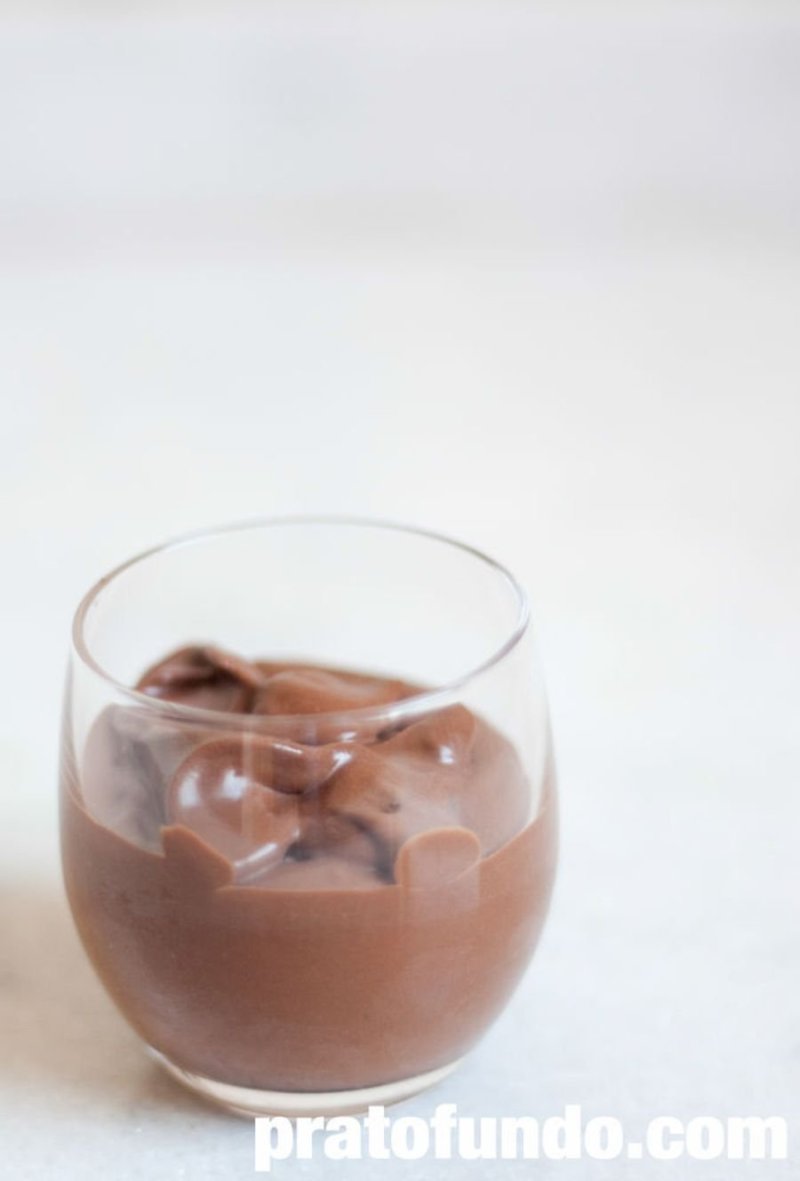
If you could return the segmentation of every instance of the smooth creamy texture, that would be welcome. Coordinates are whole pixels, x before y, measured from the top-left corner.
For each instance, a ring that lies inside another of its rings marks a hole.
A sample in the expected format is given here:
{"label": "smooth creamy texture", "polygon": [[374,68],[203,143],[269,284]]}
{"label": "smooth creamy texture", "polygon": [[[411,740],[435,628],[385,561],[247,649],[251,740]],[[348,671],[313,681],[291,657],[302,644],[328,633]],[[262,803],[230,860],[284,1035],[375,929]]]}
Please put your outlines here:
{"label": "smooth creamy texture", "polygon": [[[232,713],[230,729],[174,721],[135,707],[109,706],[90,732],[79,774],[67,751],[62,798],[65,879],[78,926],[96,969],[126,1017],[147,1041],[185,1069],[237,1085],[289,1090],[346,1089],[407,1077],[447,1063],[466,1051],[503,1006],[533,950],[547,908],[556,858],[553,786],[547,784],[541,814],[529,824],[530,792],[515,750],[495,729],[459,704],[396,725],[347,717],[332,722],[330,713],[396,702],[418,691],[404,682],[327,669],[244,660],[215,648],[192,647],[173,654],[146,673],[137,687],[155,698]],[[238,713],[264,714],[265,733],[236,731]],[[280,734],[270,733],[270,717],[278,715]],[[303,714],[295,729],[285,718]]]}

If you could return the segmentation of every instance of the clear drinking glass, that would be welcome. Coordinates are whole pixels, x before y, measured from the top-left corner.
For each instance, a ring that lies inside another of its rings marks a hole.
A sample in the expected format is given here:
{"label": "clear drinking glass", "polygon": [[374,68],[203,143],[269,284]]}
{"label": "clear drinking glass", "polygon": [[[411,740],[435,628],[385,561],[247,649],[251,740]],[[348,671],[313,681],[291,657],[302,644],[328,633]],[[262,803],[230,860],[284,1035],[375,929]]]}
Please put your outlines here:
{"label": "clear drinking glass", "polygon": [[292,519],[248,523],[191,536],[149,551],[122,565],[90,590],[76,612],[64,707],[61,786],[62,851],[65,882],[77,928],[97,973],[122,1014],[161,1063],[188,1086],[238,1112],[294,1115],[353,1112],[413,1095],[449,1073],[503,1009],[533,953],[548,907],[556,860],[556,797],[546,699],[533,648],[525,595],[508,571],[476,550],[425,531],[367,521]]}

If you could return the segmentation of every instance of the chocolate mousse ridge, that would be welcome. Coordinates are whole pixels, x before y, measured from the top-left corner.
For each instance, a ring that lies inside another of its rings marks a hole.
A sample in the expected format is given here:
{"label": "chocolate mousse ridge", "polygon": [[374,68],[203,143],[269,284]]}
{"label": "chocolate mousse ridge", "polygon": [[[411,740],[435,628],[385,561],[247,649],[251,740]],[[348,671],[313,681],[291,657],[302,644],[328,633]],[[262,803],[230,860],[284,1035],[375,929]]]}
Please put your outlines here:
{"label": "chocolate mousse ridge", "polygon": [[[360,887],[428,879],[444,872],[435,863],[456,868],[464,861],[450,855],[450,848],[477,849],[479,857],[492,852],[524,825],[529,805],[527,784],[512,746],[462,705],[454,705],[414,717],[403,726],[365,733],[349,730],[332,741],[300,741],[256,732],[221,734],[199,739],[163,780],[163,804],[154,823],[186,827],[231,865],[233,880],[250,885],[318,888],[326,872]],[[213,646],[190,645],[177,650],[146,671],[135,687],[163,700],[239,714],[307,716],[391,704],[421,691],[405,681],[307,665],[248,660]],[[430,834],[397,874],[395,864],[403,845],[424,833]]]}
{"label": "chocolate mousse ridge", "polygon": [[285,716],[343,711],[390,704],[421,692],[419,688],[405,681],[291,662],[250,661],[215,645],[189,645],[175,651],[149,668],[137,683],[136,688],[147,695],[171,702],[215,711]]}

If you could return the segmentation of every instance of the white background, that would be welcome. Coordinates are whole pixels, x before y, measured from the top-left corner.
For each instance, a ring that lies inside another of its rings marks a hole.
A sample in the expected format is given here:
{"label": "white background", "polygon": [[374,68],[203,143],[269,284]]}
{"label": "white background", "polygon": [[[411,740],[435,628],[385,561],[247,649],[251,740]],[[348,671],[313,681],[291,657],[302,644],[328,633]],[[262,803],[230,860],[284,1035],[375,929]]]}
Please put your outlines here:
{"label": "white background", "polygon": [[[0,883],[0,1126],[3,1160],[13,1178],[227,1178],[252,1176],[252,1128],[195,1103],[148,1063],[85,964],[61,897],[54,805],[59,701],[71,610],[90,582],[120,559],[175,532],[253,515],[317,510],[382,515],[449,531],[503,558],[530,587],[551,694],[564,812],[562,868],[552,917],[533,968],[509,1010],[452,1082],[403,1108],[418,1115],[449,1099],[465,1114],[553,1114],[569,1102],[625,1119],[634,1135],[653,1114],[796,1114],[800,1077],[799,657],[800,8],[795,4],[519,4],[496,0],[231,4],[49,5],[0,3],[0,352],[3,636],[6,671],[0,696],[0,755],[4,781]],[[787,1177],[798,1174],[800,1126],[794,1121],[793,1166],[541,1164],[536,1177]],[[532,1177],[533,1165],[439,1165],[397,1164],[402,1177]],[[285,1176],[370,1177],[372,1166],[309,1164],[284,1169]]]}

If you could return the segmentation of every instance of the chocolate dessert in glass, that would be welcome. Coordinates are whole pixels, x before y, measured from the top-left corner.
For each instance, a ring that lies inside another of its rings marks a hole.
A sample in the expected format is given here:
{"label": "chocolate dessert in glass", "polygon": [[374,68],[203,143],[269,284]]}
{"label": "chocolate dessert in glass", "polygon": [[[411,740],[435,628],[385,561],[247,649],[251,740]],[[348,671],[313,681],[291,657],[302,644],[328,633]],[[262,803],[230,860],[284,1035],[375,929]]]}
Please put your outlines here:
{"label": "chocolate dessert in glass", "polygon": [[182,539],[136,557],[91,588],[75,617],[62,735],[61,820],[64,878],[77,929],[98,975],[122,1014],[163,1066],[191,1088],[233,1110],[249,1114],[335,1114],[398,1101],[440,1080],[457,1065],[502,1010],[529,962],[546,916],[556,863],[556,797],[546,698],[533,651],[526,598],[507,570],[471,548],[424,531],[366,521],[292,519],[248,523]]}

